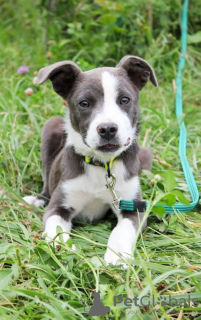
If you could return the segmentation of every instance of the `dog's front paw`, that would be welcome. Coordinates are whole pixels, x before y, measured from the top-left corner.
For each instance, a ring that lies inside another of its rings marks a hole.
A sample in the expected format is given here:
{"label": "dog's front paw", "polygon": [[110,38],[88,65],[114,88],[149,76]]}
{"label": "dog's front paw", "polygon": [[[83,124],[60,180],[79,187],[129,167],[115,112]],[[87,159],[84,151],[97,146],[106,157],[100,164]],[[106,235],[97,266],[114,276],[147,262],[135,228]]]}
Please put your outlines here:
{"label": "dog's front paw", "polygon": [[124,268],[127,268],[128,264],[124,261],[130,259],[132,251],[132,246],[134,242],[136,235],[135,229],[133,225],[131,220],[124,218],[112,231],[108,240],[108,247],[106,252],[104,258],[107,264],[111,263],[111,264],[115,265],[119,264],[123,265]]}
{"label": "dog's front paw", "polygon": [[[41,199],[39,199],[35,196],[26,196],[22,198],[24,199],[23,200],[28,204],[35,206],[39,208],[39,207],[43,207],[45,205],[45,201]],[[21,206],[23,206],[23,204],[21,203],[18,204]]]}
{"label": "dog's front paw", "polygon": [[117,249],[112,249],[117,253],[115,253],[108,248],[105,254],[104,259],[105,260],[107,264],[120,265],[124,267],[122,268],[127,268],[128,266],[127,262],[126,264],[125,261],[126,260],[128,260],[131,256],[131,252],[127,252],[121,251],[116,248]]}
{"label": "dog's front paw", "polygon": [[[66,243],[69,238],[70,238],[69,235],[64,233],[57,236],[57,234],[53,235],[50,235],[44,232],[45,240],[48,243],[52,246],[57,247],[57,246],[61,246],[62,243]],[[73,243],[72,248],[73,251],[77,250],[76,249],[76,247]],[[54,242],[53,240],[54,238]]]}
{"label": "dog's front paw", "polygon": [[43,235],[45,236],[45,240],[47,243],[51,243],[52,244],[53,239],[54,241],[54,243],[59,245],[59,242],[63,241],[65,243],[69,239],[69,235],[64,233],[57,236],[57,233],[55,229],[55,233],[53,230],[49,230],[49,232],[45,231]]}
{"label": "dog's front paw", "polygon": [[[68,222],[66,221],[61,217],[57,215],[52,215],[47,219],[45,228],[44,233],[45,238],[46,242],[51,244],[51,245],[56,247],[58,245],[59,247],[62,243],[66,243],[67,241],[70,237],[68,233],[71,229],[71,222]],[[72,250],[76,250],[76,249],[75,245],[72,245]],[[57,227],[60,227],[60,230],[57,229]],[[63,231],[63,233],[60,232]]]}

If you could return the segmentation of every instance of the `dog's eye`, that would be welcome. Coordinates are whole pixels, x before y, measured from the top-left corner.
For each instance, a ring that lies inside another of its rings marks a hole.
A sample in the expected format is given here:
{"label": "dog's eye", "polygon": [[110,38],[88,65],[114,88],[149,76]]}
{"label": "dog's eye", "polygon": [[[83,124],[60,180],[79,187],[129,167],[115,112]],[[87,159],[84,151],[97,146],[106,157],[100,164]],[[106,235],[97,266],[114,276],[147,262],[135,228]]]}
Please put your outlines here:
{"label": "dog's eye", "polygon": [[89,107],[89,102],[86,100],[84,100],[79,103],[79,104],[82,108],[86,108]]}
{"label": "dog's eye", "polygon": [[130,100],[128,97],[122,97],[120,101],[120,104],[128,104]]}

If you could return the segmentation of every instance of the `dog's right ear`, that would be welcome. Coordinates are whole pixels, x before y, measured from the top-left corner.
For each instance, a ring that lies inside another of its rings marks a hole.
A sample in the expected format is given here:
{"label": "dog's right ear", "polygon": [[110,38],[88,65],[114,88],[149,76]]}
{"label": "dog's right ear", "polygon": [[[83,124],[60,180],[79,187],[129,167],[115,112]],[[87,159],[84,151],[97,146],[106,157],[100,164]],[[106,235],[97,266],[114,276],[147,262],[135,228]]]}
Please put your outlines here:
{"label": "dog's right ear", "polygon": [[53,85],[53,87],[56,93],[60,95],[63,99],[67,99],[69,94],[73,87],[77,78],[82,75],[82,70],[74,63],[70,61],[62,61],[40,69],[37,79],[37,83],[40,84],[44,83],[46,80],[50,79]]}

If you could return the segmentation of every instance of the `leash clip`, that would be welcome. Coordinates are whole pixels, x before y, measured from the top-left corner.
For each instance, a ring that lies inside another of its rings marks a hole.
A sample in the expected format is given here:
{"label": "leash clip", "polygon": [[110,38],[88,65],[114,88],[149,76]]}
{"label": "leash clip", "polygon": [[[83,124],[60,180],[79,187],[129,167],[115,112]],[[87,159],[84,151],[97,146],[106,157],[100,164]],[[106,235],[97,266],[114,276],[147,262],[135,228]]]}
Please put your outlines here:
{"label": "leash clip", "polygon": [[[118,197],[114,189],[116,182],[116,178],[112,173],[109,178],[108,174],[107,173],[105,177],[106,181],[106,188],[109,189],[110,193],[111,193],[113,200],[112,204],[115,209],[120,211],[119,207],[121,198]],[[111,179],[111,181],[108,180]]]}

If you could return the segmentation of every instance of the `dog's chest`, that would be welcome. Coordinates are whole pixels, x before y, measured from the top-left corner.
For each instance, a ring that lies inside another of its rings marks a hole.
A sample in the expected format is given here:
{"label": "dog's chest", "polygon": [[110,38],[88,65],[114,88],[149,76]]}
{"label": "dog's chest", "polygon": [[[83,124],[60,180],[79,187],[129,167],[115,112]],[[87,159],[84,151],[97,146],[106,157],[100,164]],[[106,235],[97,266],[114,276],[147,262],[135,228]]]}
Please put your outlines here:
{"label": "dog's chest", "polygon": [[[75,213],[76,218],[84,220],[94,220],[102,218],[107,211],[111,206],[113,201],[112,196],[110,192],[106,187],[106,183],[105,176],[107,172],[104,168],[100,167],[96,167],[92,165],[86,164],[85,167],[85,173],[77,177],[77,178],[65,181],[62,185],[63,201],[63,205],[67,208],[73,208]],[[140,189],[139,180],[137,176],[132,178],[127,181],[125,180],[126,170],[122,161],[116,161],[112,169],[112,173],[116,176],[116,181],[115,190],[118,196],[126,200],[130,200],[134,199]]]}

